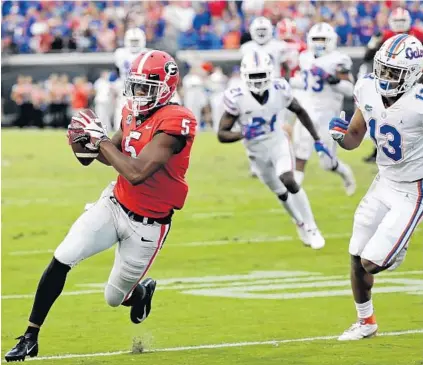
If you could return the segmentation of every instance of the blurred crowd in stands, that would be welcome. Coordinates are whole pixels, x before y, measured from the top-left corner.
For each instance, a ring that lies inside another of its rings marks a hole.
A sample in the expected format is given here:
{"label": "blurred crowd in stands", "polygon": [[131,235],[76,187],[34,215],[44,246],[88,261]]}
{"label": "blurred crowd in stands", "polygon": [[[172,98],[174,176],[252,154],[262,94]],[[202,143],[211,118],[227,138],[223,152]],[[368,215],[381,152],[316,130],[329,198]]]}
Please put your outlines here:
{"label": "blurred crowd in stands", "polygon": [[14,124],[19,127],[30,126],[36,126],[42,128],[47,125],[53,127],[62,128],[67,127],[69,120],[69,114],[73,114],[80,109],[87,108],[95,95],[93,86],[84,76],[76,77],[70,82],[67,75],[51,74],[47,80],[40,82],[34,82],[31,76],[20,75],[12,89],[11,98],[18,107],[18,114]]}
{"label": "blurred crowd in stands", "polygon": [[[99,78],[92,83],[83,76],[79,76],[70,81],[67,75],[51,74],[47,80],[34,82],[31,76],[20,75],[12,89],[11,98],[17,105],[17,116],[11,124],[20,128],[29,126],[40,127],[66,128],[72,115],[82,108],[92,108],[100,117],[109,130],[114,130],[120,126],[114,124],[115,102],[121,90],[110,79],[113,71],[104,70],[100,74]],[[241,83],[238,65],[234,68],[228,78],[219,67],[215,66],[209,62],[205,62],[190,68],[188,73],[182,79],[178,88],[178,97],[182,99],[173,101],[181,102],[193,111],[196,117],[202,123],[201,128],[216,128],[222,112],[221,101],[224,89],[229,86],[234,87]]]}
{"label": "blurred crowd in stands", "polygon": [[142,28],[146,33],[147,47],[162,49],[172,53],[179,49],[236,49],[242,43],[251,20],[258,15],[263,15],[271,19],[274,25],[282,18],[291,18],[296,20],[298,34],[303,37],[312,24],[321,21],[327,22],[334,26],[339,36],[341,45],[350,46],[366,45],[373,34],[388,27],[387,18],[391,9],[400,6],[408,8],[414,24],[423,26],[423,2],[417,0],[407,1],[313,1],[216,0],[212,1],[142,1],[138,2],[126,1],[2,1],[2,53],[38,53],[68,51],[74,50],[88,52],[112,51],[122,45],[125,28],[136,26]]}

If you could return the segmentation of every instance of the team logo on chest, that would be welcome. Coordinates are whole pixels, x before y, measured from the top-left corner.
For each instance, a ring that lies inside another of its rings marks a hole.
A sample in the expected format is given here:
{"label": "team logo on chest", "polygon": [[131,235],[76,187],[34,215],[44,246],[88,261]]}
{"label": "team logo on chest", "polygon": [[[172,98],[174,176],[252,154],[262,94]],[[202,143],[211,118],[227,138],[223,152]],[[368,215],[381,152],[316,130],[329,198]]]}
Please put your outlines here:
{"label": "team logo on chest", "polygon": [[126,124],[129,125],[131,124],[132,120],[132,114],[131,114],[127,116],[126,120]]}

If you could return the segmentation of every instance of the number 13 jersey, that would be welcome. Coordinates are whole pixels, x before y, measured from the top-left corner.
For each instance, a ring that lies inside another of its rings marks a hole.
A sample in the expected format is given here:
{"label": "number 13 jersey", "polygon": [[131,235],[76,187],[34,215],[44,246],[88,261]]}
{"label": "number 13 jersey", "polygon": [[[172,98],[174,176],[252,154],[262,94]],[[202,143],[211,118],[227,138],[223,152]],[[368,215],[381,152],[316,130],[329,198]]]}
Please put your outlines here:
{"label": "number 13 jersey", "polygon": [[131,109],[125,106],[122,111],[121,127],[122,131],[122,143],[121,148],[123,153],[134,158],[151,142],[155,135],[159,133],[185,137],[186,143],[181,151],[173,155],[163,167],[139,185],[131,185],[123,176],[119,175],[114,191],[115,198],[130,210],[140,215],[155,218],[165,217],[171,213],[173,209],[182,209],[188,192],[188,186],[185,180],[185,175],[189,165],[190,154],[197,127],[197,123],[193,114],[187,109],[178,105],[171,104],[162,107],[141,123],[132,114]]}
{"label": "number 13 jersey", "polygon": [[423,84],[416,84],[389,107],[385,108],[381,95],[377,93],[373,74],[368,74],[356,82],[354,93],[355,103],[362,113],[371,137],[377,148],[377,163],[380,175],[397,182],[413,182],[423,179]]}

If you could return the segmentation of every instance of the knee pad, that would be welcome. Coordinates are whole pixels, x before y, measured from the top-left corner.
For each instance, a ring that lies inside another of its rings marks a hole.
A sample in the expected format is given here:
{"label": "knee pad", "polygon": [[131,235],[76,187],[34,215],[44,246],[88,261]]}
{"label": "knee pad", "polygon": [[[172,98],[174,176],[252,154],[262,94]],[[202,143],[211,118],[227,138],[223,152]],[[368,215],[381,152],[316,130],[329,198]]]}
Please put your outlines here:
{"label": "knee pad", "polygon": [[104,293],[105,299],[108,305],[112,307],[116,307],[120,305],[123,301],[125,297],[126,294],[124,293],[116,287],[112,285],[109,283],[107,283],[105,289]]}
{"label": "knee pad", "polygon": [[282,175],[280,178],[282,182],[288,191],[293,194],[297,193],[300,189],[300,187],[299,185],[296,181],[293,175],[287,176]]}

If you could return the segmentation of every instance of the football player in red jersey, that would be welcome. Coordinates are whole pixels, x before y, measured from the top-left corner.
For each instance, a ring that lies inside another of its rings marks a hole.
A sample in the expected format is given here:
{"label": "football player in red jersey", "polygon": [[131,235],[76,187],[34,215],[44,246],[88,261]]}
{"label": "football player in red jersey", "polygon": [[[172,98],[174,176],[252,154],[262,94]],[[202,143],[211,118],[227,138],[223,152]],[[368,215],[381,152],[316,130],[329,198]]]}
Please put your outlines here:
{"label": "football player in red jersey", "polygon": [[[295,21],[288,18],[284,18],[278,22],[276,26],[278,39],[284,41],[288,44],[290,51],[288,54],[287,61],[290,71],[290,77],[294,77],[295,73],[300,71],[299,64],[299,54],[307,49],[307,45],[297,34],[297,30]],[[282,127],[292,140],[293,129],[296,119],[296,115],[288,110],[285,110],[285,118]],[[302,98],[302,90],[294,89],[294,93],[298,100]],[[286,76],[283,73],[282,76]]]}
{"label": "football player in red jersey", "polygon": [[[299,66],[298,59],[299,54],[307,49],[307,45],[298,35],[295,21],[288,18],[284,18],[278,22],[276,26],[277,32],[277,39],[287,42],[289,46],[292,51],[288,57],[288,64],[291,71],[291,77],[294,77],[295,72],[299,70]],[[283,74],[280,76],[284,76]]]}
{"label": "football player in red jersey", "polygon": [[[401,33],[406,33],[415,37],[423,43],[423,29],[412,25],[412,21],[409,11],[403,8],[397,8],[389,15],[388,22],[390,29],[384,30],[381,34],[380,32],[374,35],[370,40],[367,46],[362,65],[360,67],[358,79],[368,73],[370,73],[375,55],[385,41],[394,36]],[[376,160],[377,152],[377,148],[374,148],[372,154],[365,158],[364,161],[370,163],[374,163]]]}
{"label": "football player in red jersey", "polygon": [[6,361],[18,361],[38,355],[38,333],[51,307],[62,291],[68,271],[81,261],[111,247],[117,242],[114,262],[104,293],[106,301],[112,308],[121,305],[130,307],[130,318],[133,323],[140,323],[149,315],[156,282],[150,278],[142,280],[162,247],[170,228],[173,211],[183,207],[188,190],[185,178],[197,124],[191,112],[183,107],[169,102],[175,92],[179,77],[179,70],[173,58],[164,52],[152,50],[141,53],[134,61],[125,84],[125,96],[129,99],[122,112],[121,129],[110,139],[92,116],[82,113],[85,127],[82,135],[79,129],[76,134],[71,122],[68,135],[72,142],[78,141],[84,133],[86,147],[94,151],[99,151],[99,161],[112,166],[119,173],[116,185],[112,184],[104,190],[98,201],[78,218],[54,253],[54,257],[42,276],[38,286],[27,330],[19,339],[18,344],[5,355]]}

